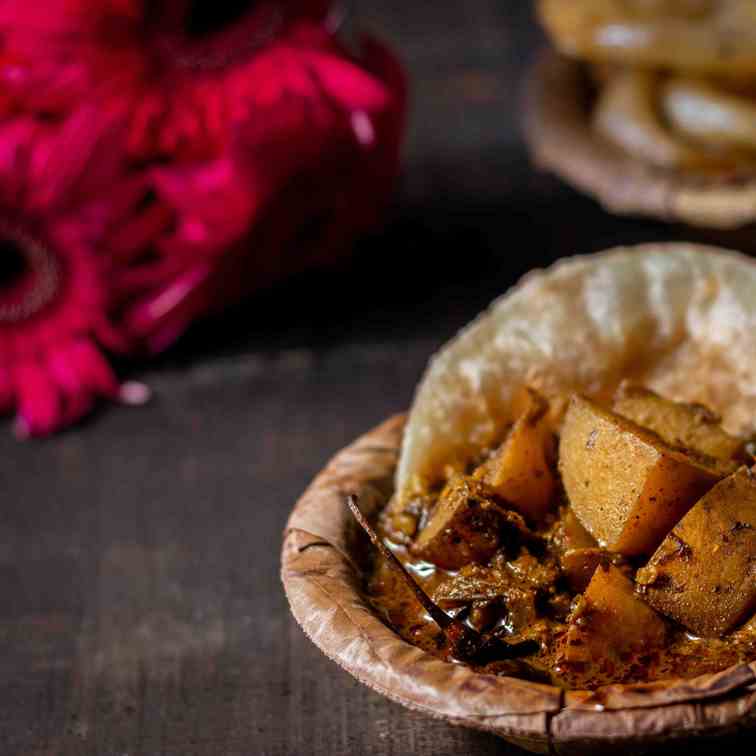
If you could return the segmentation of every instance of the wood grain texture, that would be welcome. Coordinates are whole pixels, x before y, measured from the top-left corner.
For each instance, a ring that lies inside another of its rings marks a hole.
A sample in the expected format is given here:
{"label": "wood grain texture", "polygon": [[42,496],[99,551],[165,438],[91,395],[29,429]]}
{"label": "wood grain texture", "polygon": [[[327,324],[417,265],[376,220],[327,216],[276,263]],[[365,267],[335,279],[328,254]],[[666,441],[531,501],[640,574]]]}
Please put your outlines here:
{"label": "wood grain texture", "polygon": [[[360,23],[395,43],[413,77],[413,114],[403,186],[388,228],[360,244],[353,262],[336,272],[297,278],[214,321],[198,326],[171,353],[134,374],[154,386],[156,400],[146,408],[105,410],[92,422],[49,441],[18,445],[5,427],[0,440],[0,752],[12,756],[156,756],[418,754],[520,754],[493,736],[452,727],[407,711],[363,687],[321,655],[290,618],[277,573],[281,531],[293,502],[332,453],[388,415],[405,408],[430,353],[527,269],[566,255],[625,243],[676,238],[701,239],[701,234],[648,221],[610,218],[591,201],[530,168],[518,134],[518,88],[525,68],[541,41],[527,3],[495,0],[429,4],[397,0],[358,6]],[[735,741],[722,745],[692,744],[688,753],[747,752],[749,744]],[[737,238],[717,235],[715,241],[738,248]]]}

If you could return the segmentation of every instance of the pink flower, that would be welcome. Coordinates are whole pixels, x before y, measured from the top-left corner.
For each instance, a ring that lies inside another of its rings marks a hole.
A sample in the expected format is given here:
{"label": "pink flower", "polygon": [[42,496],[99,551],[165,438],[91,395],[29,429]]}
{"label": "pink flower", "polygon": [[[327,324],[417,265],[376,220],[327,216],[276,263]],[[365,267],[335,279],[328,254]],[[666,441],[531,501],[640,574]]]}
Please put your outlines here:
{"label": "pink flower", "polygon": [[174,210],[173,232],[159,240],[162,270],[152,264],[150,274],[161,289],[154,297],[146,295],[124,313],[123,326],[130,336],[153,352],[164,349],[198,316],[219,309],[288,275],[336,262],[347,255],[355,238],[372,227],[382,215],[397,177],[405,110],[405,80],[400,66],[387,50],[372,39],[365,42],[361,66],[346,58],[333,40],[318,29],[304,28],[260,55],[253,70],[260,89],[257,107],[240,126],[229,149],[215,161],[154,168],[154,187],[161,202]]}
{"label": "pink flower", "polygon": [[148,188],[143,178],[123,173],[120,128],[113,122],[95,118],[92,110],[84,108],[56,126],[19,117],[0,124],[0,411],[17,413],[16,431],[21,435],[44,435],[78,419],[88,412],[98,396],[129,401],[141,399],[145,391],[132,384],[120,386],[101,351],[126,352],[131,346],[116,324],[115,309],[123,294],[120,281],[135,253],[164,226],[168,218],[165,212],[144,202]]}
{"label": "pink flower", "polygon": [[386,49],[368,39],[360,57],[350,55],[323,23],[327,2],[300,0],[286,4],[260,2],[221,32],[196,40],[185,27],[187,1],[143,2],[136,0],[0,0],[1,84],[0,135],[0,410],[16,411],[19,434],[47,434],[85,415],[98,396],[128,400],[143,398],[133,384],[120,387],[104,355],[154,353],[167,347],[196,319],[286,275],[342,259],[356,237],[378,221],[396,179],[405,110],[405,81],[399,65]]}
{"label": "pink flower", "polygon": [[[5,60],[0,60],[0,82],[22,106],[44,114],[64,112],[74,103],[94,99],[109,110],[129,116],[128,145],[132,155],[140,159],[172,158],[195,159],[218,156],[229,143],[233,126],[248,115],[265,92],[260,90],[259,49],[287,35],[292,26],[304,22],[328,36],[324,21],[330,1],[324,0],[295,0],[287,2],[227,3],[229,23],[218,25],[202,15],[206,4],[183,0],[0,0],[0,31],[6,50]],[[353,86],[347,65],[343,71],[334,71],[330,90]],[[214,19],[223,14],[223,4],[215,4]],[[311,63],[319,66],[316,54]]]}

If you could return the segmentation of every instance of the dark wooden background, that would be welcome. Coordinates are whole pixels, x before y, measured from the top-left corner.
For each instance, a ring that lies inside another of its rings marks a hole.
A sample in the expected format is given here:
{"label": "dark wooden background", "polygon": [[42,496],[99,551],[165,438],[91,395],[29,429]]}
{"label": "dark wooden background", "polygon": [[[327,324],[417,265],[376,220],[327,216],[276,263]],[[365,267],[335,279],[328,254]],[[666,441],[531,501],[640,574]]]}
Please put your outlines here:
{"label": "dark wooden background", "polygon": [[[430,353],[525,271],[567,254],[587,252],[626,242],[697,236],[690,231],[635,219],[613,219],[592,202],[530,167],[518,128],[518,102],[523,74],[542,40],[533,23],[529,3],[516,0],[475,0],[429,3],[389,0],[373,4],[361,1],[358,21],[395,44],[413,79],[413,105],[404,179],[390,222],[381,233],[359,245],[354,262],[341,272],[302,276],[195,330],[158,362],[134,371],[155,388],[155,401],[143,409],[107,409],[87,424],[49,441],[18,444],[5,428],[0,444],[0,754],[69,755],[396,754],[521,753],[492,736],[458,729],[407,711],[363,687],[321,655],[290,618],[277,574],[281,531],[295,498],[332,453],[391,413],[406,407]],[[750,747],[743,739],[727,745],[732,752]],[[695,744],[690,753],[713,752]]]}

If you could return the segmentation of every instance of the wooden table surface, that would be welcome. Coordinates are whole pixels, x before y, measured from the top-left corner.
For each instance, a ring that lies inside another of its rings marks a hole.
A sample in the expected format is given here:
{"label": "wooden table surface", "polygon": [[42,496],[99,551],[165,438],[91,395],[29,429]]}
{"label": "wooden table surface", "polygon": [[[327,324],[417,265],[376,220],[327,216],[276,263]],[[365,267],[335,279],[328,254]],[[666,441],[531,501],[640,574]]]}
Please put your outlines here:
{"label": "wooden table surface", "polygon": [[[518,129],[518,99],[524,72],[541,42],[527,2],[494,0],[430,3],[388,0],[372,5],[362,0],[358,20],[400,49],[413,79],[413,101],[404,180],[388,227],[359,245],[353,264],[338,272],[300,277],[195,330],[158,362],[133,371],[155,389],[155,401],[142,409],[106,409],[85,425],[48,441],[19,444],[6,427],[0,438],[0,755],[70,755],[395,754],[522,753],[492,736],[455,728],[404,710],[355,682],[311,645],[289,615],[277,573],[281,531],[295,498],[332,453],[391,413],[406,407],[430,353],[526,270],[568,254],[587,252],[622,243],[697,236],[692,231],[640,220],[611,218],[592,202],[531,168]],[[687,749],[692,755],[715,752],[699,742]],[[726,744],[731,752],[747,752],[744,739]]]}

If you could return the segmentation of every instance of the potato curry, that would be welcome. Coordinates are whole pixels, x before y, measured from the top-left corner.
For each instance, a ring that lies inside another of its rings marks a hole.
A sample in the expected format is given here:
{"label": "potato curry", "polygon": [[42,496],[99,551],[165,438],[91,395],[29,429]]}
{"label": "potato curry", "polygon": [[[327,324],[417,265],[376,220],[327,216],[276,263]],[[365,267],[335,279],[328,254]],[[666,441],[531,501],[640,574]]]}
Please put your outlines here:
{"label": "potato curry", "polygon": [[[756,481],[750,444],[725,432],[717,416],[704,406],[674,402],[643,388],[624,385],[611,402],[601,403],[580,395],[549,401],[530,388],[524,391],[514,423],[503,432],[503,441],[463,470],[449,471],[441,483],[389,504],[376,522],[380,547],[365,586],[372,604],[403,638],[437,656],[495,674],[510,674],[570,688],[591,689],[605,684],[637,682],[710,673],[756,657]],[[475,653],[462,653],[449,628],[479,640]]]}

